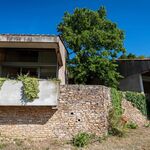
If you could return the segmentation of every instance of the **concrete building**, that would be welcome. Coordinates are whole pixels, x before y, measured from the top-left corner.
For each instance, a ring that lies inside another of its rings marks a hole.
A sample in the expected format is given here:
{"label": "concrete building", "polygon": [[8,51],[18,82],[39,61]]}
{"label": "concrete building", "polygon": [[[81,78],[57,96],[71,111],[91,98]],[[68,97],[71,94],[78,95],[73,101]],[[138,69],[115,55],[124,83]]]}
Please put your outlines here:
{"label": "concrete building", "polygon": [[119,67],[118,69],[120,73],[124,78],[120,81],[120,89],[124,91],[130,91],[143,92],[147,94],[150,94],[150,59],[122,59],[118,60]]}
{"label": "concrete building", "polygon": [[59,36],[47,35],[25,35],[5,34],[0,34],[0,76],[3,77],[15,78],[19,73],[25,74],[29,73],[31,77],[32,76],[37,77],[42,79],[53,78],[57,78],[61,80],[61,84],[65,85],[67,80],[66,77],[66,63],[67,51],[62,41]]}

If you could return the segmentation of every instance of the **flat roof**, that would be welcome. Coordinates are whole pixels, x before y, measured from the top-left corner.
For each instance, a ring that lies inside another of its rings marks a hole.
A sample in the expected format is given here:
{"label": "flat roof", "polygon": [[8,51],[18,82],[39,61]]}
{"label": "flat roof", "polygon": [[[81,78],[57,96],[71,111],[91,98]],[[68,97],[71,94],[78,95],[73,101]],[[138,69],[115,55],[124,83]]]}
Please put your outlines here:
{"label": "flat roof", "polygon": [[60,37],[56,35],[40,34],[0,34],[0,42],[58,42],[60,41]]}
{"label": "flat roof", "polygon": [[141,58],[137,58],[133,59],[117,59],[117,61],[150,61],[150,58],[146,58],[140,59]]}
{"label": "flat roof", "polygon": [[58,52],[56,52],[60,61],[59,63],[62,64],[62,60],[63,54],[61,51],[60,46],[62,49],[62,45],[67,54],[68,52],[65,46],[63,41],[60,36],[56,35],[42,34],[0,34],[0,47],[6,48],[11,47],[9,48],[15,47],[13,48],[18,47],[37,48],[45,48],[56,47],[57,51]]}

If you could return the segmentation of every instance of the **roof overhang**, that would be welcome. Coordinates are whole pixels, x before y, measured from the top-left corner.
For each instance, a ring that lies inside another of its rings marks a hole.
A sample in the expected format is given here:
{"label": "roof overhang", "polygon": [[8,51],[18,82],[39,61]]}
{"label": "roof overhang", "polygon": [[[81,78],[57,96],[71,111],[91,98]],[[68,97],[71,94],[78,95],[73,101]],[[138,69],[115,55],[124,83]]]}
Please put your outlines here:
{"label": "roof overhang", "polygon": [[28,48],[51,49],[55,49],[58,60],[59,65],[61,66],[63,65],[62,56],[63,58],[62,53],[60,47],[60,42],[64,47],[65,51],[66,51],[65,47],[62,41],[59,36],[47,35],[24,35],[8,34],[0,34],[0,48]]}

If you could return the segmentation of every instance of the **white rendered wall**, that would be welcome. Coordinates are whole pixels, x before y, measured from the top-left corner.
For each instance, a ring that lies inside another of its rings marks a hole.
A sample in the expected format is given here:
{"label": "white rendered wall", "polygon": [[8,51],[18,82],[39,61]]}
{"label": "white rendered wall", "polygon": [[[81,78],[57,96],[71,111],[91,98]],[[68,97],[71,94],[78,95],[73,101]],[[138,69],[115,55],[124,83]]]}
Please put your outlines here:
{"label": "white rendered wall", "polygon": [[21,81],[9,80],[6,80],[0,90],[0,105],[3,106],[25,106],[23,105],[32,106],[56,106],[58,101],[59,91],[59,83],[54,81],[42,80],[39,81],[39,91],[40,89],[39,95],[38,93],[39,98],[34,100],[31,102],[28,101],[24,99],[22,99],[23,91],[22,92],[23,85]]}

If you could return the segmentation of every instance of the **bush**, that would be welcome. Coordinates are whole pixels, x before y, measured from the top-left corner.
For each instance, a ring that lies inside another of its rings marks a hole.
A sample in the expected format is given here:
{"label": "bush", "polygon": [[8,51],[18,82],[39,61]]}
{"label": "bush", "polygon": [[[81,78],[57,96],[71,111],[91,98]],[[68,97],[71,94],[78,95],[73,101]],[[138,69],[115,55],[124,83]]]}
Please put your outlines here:
{"label": "bush", "polygon": [[111,109],[109,112],[109,127],[108,132],[110,135],[122,137],[125,133],[125,124],[123,124],[121,120],[122,116],[123,115],[116,115],[114,109]]}
{"label": "bush", "polygon": [[126,126],[126,127],[130,129],[134,129],[138,128],[138,125],[134,122],[130,121],[132,122],[127,123]]}
{"label": "bush", "polygon": [[147,115],[146,102],[146,96],[144,94],[135,92],[131,92],[127,91],[129,92],[125,92],[125,96],[126,100],[130,101],[132,104],[134,106],[141,111],[143,115]]}
{"label": "bush", "polygon": [[84,133],[79,133],[73,137],[73,145],[77,147],[84,147],[84,146],[89,144],[91,137],[88,133],[82,132]]}
{"label": "bush", "polygon": [[112,127],[110,131],[109,129],[109,135],[118,136],[119,137],[123,137],[125,133],[125,132],[124,128],[114,127]]}

